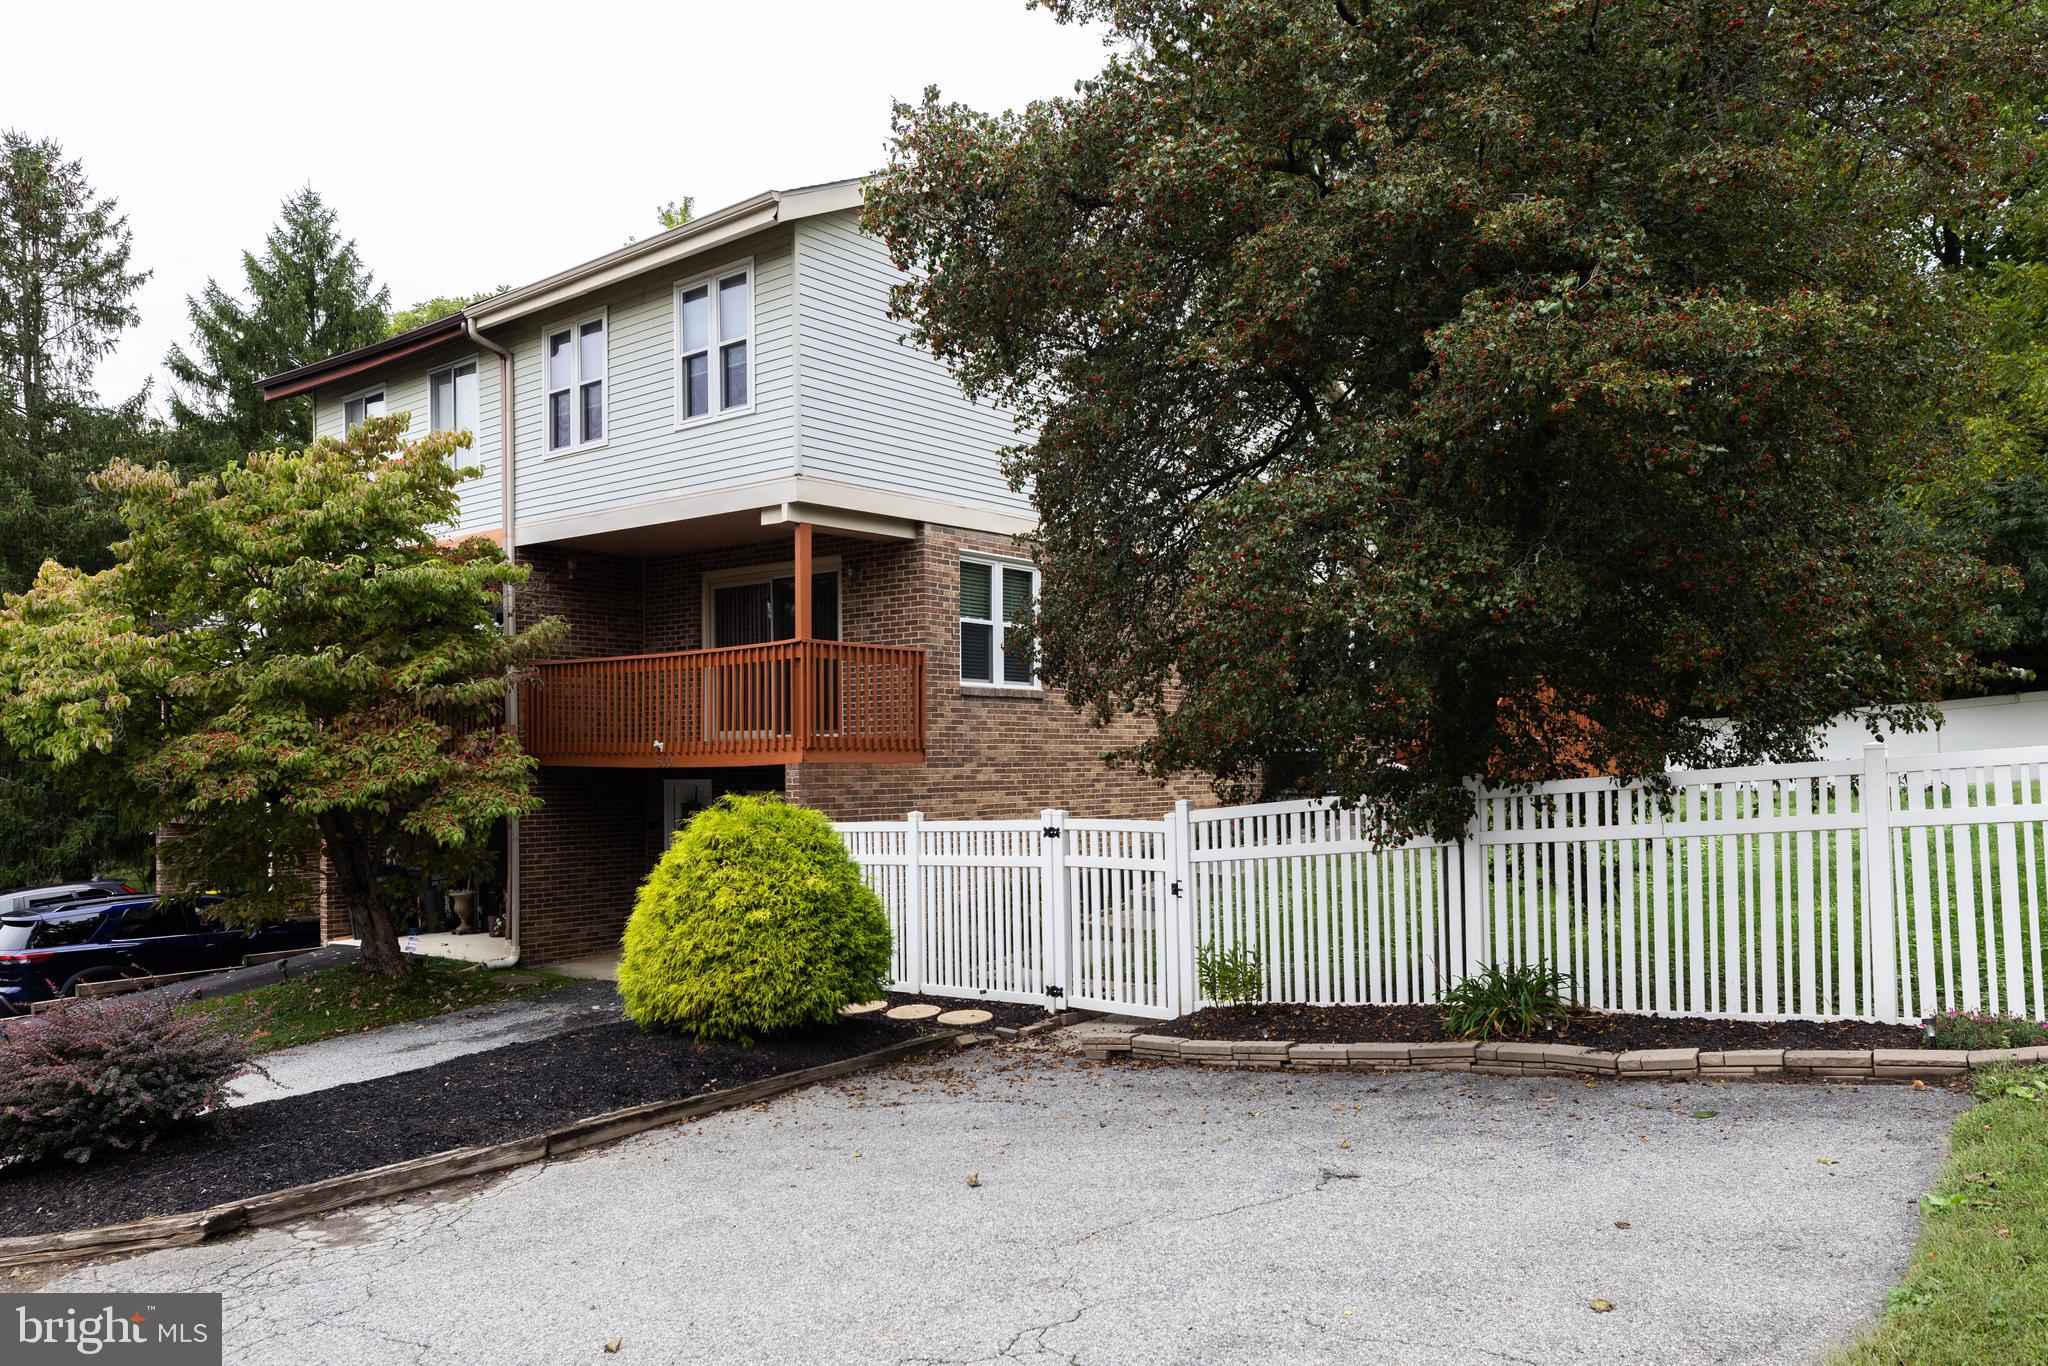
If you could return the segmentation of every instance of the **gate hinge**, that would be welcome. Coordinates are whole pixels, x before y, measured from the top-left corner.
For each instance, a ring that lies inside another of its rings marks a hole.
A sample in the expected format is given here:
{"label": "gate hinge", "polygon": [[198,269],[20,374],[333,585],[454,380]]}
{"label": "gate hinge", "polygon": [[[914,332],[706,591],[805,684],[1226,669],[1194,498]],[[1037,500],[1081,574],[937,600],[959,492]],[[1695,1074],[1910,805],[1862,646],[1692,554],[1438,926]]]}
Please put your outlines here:
{"label": "gate hinge", "polygon": [[1043,830],[1043,836],[1048,839],[1057,839],[1061,837],[1063,832],[1062,827],[1055,825],[1046,825]]}
{"label": "gate hinge", "polygon": [[1064,994],[1062,986],[1048,986],[1045,990],[1045,994],[1050,998],[1055,999],[1063,999]]}

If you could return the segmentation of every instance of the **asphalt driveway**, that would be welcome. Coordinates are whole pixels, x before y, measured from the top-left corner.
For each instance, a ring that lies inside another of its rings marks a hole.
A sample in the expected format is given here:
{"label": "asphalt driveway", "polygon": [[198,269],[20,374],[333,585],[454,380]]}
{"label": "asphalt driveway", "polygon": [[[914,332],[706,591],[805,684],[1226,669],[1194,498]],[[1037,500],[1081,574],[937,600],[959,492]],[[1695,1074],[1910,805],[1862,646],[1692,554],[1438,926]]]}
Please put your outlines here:
{"label": "asphalt driveway", "polygon": [[83,1268],[48,1289],[225,1290],[229,1362],[552,1362],[1759,1362],[1812,1360],[1879,1310],[1915,1239],[1917,1197],[1936,1177],[1959,1099],[1934,1090],[1773,1085],[1587,1085],[1560,1080],[1245,1073],[1088,1062],[1031,1043],[903,1067],[640,1137],[567,1161],[212,1244]]}

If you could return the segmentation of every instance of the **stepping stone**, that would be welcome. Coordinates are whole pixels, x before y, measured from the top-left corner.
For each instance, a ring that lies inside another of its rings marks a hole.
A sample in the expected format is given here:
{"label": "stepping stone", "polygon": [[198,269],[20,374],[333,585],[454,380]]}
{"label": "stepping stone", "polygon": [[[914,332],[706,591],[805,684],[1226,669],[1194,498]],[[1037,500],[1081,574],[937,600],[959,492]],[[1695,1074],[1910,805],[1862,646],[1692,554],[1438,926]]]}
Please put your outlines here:
{"label": "stepping stone", "polygon": [[937,1016],[937,1023],[944,1025],[965,1027],[988,1023],[993,1017],[989,1011],[977,1009],[961,1009],[946,1012]]}
{"label": "stepping stone", "polygon": [[912,1021],[929,1019],[940,1014],[940,1007],[929,1004],[918,1003],[899,1006],[890,1009],[885,1013],[888,1019]]}
{"label": "stepping stone", "polygon": [[850,1003],[841,1007],[839,1013],[846,1016],[859,1016],[872,1014],[886,1009],[888,1004],[885,1000],[875,1000],[862,1003]]}

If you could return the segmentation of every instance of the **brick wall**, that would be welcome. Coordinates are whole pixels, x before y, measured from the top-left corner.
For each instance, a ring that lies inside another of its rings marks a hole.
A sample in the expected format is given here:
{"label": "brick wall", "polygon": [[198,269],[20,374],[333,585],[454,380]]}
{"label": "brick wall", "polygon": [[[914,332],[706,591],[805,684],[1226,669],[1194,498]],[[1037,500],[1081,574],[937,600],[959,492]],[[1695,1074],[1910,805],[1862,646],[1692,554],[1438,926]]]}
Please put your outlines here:
{"label": "brick wall", "polygon": [[[779,789],[837,819],[888,819],[916,808],[937,819],[1014,818],[1057,806],[1083,816],[1156,816],[1179,797],[1212,800],[1205,781],[1185,778],[1169,786],[1101,763],[1102,752],[1142,737],[1143,723],[1128,719],[1104,731],[1091,727],[1057,690],[1034,692],[972,687],[958,681],[959,554],[967,550],[1017,555],[1013,538],[927,526],[914,541],[869,541],[818,535],[813,553],[840,560],[843,639],[927,649],[927,760],[921,764],[807,764],[785,770],[671,770],[542,768],[537,785],[545,807],[521,825],[521,945],[530,962],[555,961],[615,949],[639,883],[660,853],[663,777],[708,776],[716,792]],[[789,540],[775,540],[695,554],[639,559],[555,546],[521,550],[536,576],[519,597],[521,624],[554,614],[570,623],[564,656],[626,654],[702,647],[702,575],[724,569],[788,562],[793,556]]]}
{"label": "brick wall", "polygon": [[643,652],[642,629],[644,561],[634,558],[560,546],[540,546],[520,549],[518,559],[533,570],[531,579],[516,595],[515,617],[522,630],[545,617],[559,617],[567,623],[570,632],[556,652],[560,658],[599,657]]}
{"label": "brick wall", "polygon": [[538,964],[615,950],[639,884],[659,853],[661,805],[658,770],[547,768],[540,769],[535,786],[545,805],[520,823],[519,850],[521,869],[519,938],[523,957]]}
{"label": "brick wall", "polygon": [[915,542],[866,547],[848,594],[850,639],[883,644],[921,645],[928,650],[926,762],[920,765],[804,765],[792,767],[787,788],[792,798],[841,819],[893,819],[915,808],[937,819],[1018,818],[1055,806],[1083,816],[1155,816],[1179,798],[1214,802],[1206,780],[1185,777],[1167,785],[1102,762],[1104,752],[1144,738],[1145,722],[1128,717],[1103,730],[1090,725],[1057,688],[1035,693],[964,685],[959,678],[959,555],[964,551],[1020,555],[1014,538],[928,525]]}

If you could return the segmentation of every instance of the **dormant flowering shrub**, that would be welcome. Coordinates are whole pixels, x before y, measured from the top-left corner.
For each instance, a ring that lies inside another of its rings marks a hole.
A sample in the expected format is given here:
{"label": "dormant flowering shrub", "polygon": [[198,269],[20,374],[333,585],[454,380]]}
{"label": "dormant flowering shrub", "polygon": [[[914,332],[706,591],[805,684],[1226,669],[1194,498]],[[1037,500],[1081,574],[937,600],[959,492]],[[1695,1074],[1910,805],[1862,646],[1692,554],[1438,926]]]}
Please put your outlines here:
{"label": "dormant flowering shrub", "polygon": [[250,1062],[248,1040],[197,1015],[179,1013],[165,1002],[137,1000],[71,1005],[45,1015],[16,1020],[0,1036],[0,1166],[38,1162],[57,1156],[82,1164],[103,1151],[146,1147],[166,1128],[223,1104],[230,1080]]}

